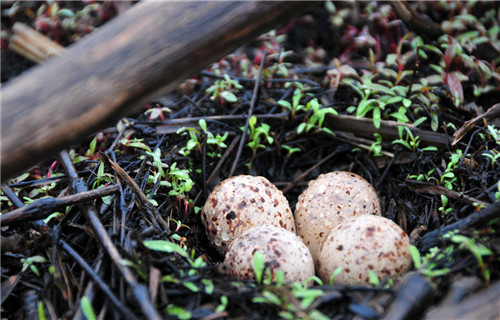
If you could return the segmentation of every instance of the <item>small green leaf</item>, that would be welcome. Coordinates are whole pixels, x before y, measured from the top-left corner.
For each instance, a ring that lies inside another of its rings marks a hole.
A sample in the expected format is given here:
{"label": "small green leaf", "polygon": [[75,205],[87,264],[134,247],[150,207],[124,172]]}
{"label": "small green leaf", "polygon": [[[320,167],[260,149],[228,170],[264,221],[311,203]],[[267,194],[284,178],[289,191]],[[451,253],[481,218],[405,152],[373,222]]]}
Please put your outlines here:
{"label": "small green leaf", "polygon": [[91,142],[89,146],[90,154],[90,156],[93,156],[95,154],[95,150],[97,143],[97,139],[98,138],[94,137]]}
{"label": "small green leaf", "polygon": [[207,125],[205,119],[200,119],[199,121],[199,125],[201,129],[205,132],[207,132]]}
{"label": "small green leaf", "polygon": [[333,285],[334,281],[334,278],[344,270],[345,269],[341,267],[337,267],[339,268],[336,268],[330,277],[329,282],[329,283]]}
{"label": "small green leaf", "polygon": [[220,93],[220,96],[227,101],[231,103],[233,103],[237,102],[238,99],[237,98],[232,92],[228,91],[224,91]]}
{"label": "small green leaf", "polygon": [[200,290],[193,282],[187,281],[182,284],[191,291],[194,292],[199,292]]}
{"label": "small green leaf", "polygon": [[403,105],[407,108],[409,108],[411,106],[412,102],[410,99],[406,99],[406,97],[403,101]]}
{"label": "small green leaf", "polygon": [[46,317],[43,303],[44,302],[40,301],[38,303],[38,314],[39,320],[46,320]]}
{"label": "small green leaf", "polygon": [[189,256],[187,252],[178,245],[172,242],[167,241],[163,240],[147,240],[143,242],[144,244],[148,249],[170,253],[177,253],[184,257],[189,258]]}
{"label": "small green leaf", "polygon": [[264,260],[264,256],[261,252],[257,251],[254,253],[253,260],[253,264],[255,279],[258,284],[261,284],[265,266]]}
{"label": "small green leaf", "polygon": [[380,128],[381,120],[381,112],[380,108],[376,107],[375,107],[373,111],[373,121],[374,125],[377,129]]}
{"label": "small green leaf", "polygon": [[80,303],[81,309],[86,319],[91,320],[96,320],[97,318],[93,308],[90,301],[87,296],[85,296],[81,299]]}
{"label": "small green leaf", "polygon": [[374,286],[379,286],[380,284],[380,280],[376,273],[371,270],[368,270],[369,282],[371,284]]}
{"label": "small green leaf", "polygon": [[192,318],[192,316],[191,312],[188,311],[183,308],[174,305],[170,305],[167,307],[167,311],[168,315],[176,316],[178,319],[183,320],[187,320]]}
{"label": "small green leaf", "polygon": [[285,108],[292,110],[292,106],[291,103],[285,100],[281,100],[277,102],[278,105]]}
{"label": "small green leaf", "polygon": [[420,268],[422,264],[422,259],[419,251],[416,246],[411,245],[410,248],[410,255],[412,259],[414,265],[416,269],[418,269]]}

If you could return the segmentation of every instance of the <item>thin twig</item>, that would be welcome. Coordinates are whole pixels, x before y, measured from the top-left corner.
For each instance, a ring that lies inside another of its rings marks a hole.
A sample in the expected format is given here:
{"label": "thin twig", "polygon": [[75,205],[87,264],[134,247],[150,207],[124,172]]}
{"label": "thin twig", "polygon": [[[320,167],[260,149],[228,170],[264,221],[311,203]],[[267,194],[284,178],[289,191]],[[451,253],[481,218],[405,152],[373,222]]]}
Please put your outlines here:
{"label": "thin twig", "polygon": [[[85,204],[79,203],[80,208],[85,215],[88,221],[92,226],[99,243],[109,256],[120,273],[131,289],[133,297],[140,307],[144,316],[149,319],[161,319],[161,318],[149,297],[147,288],[143,285],[138,283],[133,273],[125,266],[121,263],[122,259],[120,254],[100,220],[97,212],[91,204]],[[74,193],[84,192],[88,191],[86,185],[77,174],[70,157],[67,151],[62,151],[59,155],[62,164],[70,180],[71,187]]]}
{"label": "thin twig", "polygon": [[151,203],[146,195],[142,191],[135,181],[116,163],[111,160],[106,154],[100,152],[99,157],[102,161],[111,167],[115,172],[127,185],[131,189],[135,195],[138,206],[142,208],[148,214],[152,224],[157,230],[161,230],[158,221],[165,227],[168,229],[168,225],[163,219],[159,213],[154,207]]}
{"label": "thin twig", "polygon": [[450,190],[444,187],[437,185],[431,184],[426,182],[414,180],[407,180],[406,182],[410,187],[415,189],[415,191],[434,195],[444,195],[455,200],[471,205],[479,204],[480,205],[487,205],[489,204],[480,200],[466,195],[453,190]]}
{"label": "thin twig", "polygon": [[[13,191],[8,185],[2,183],[1,188],[2,191],[16,207],[19,208],[23,207],[24,205]],[[4,216],[2,215],[1,217],[0,215],[0,219]],[[1,221],[0,223],[1,225]]]}
{"label": "thin twig", "polygon": [[76,262],[82,267],[90,277],[103,292],[107,296],[110,301],[123,316],[130,319],[137,319],[134,315],[115,295],[101,278],[99,275],[97,275],[81,256],[69,245],[63,240],[59,240],[59,244],[73,259]]}
{"label": "thin twig", "polygon": [[253,113],[254,108],[257,101],[258,93],[260,85],[260,80],[262,72],[264,65],[265,59],[268,53],[264,51],[257,75],[256,76],[255,84],[249,109],[247,118],[238,150],[232,166],[229,175],[230,178],[233,175],[235,171],[245,143],[245,140],[249,125],[249,121]]}
{"label": "thin twig", "polygon": [[454,133],[453,138],[451,144],[453,146],[457,144],[463,137],[469,131],[478,123],[485,119],[489,119],[496,118],[500,116],[500,102],[491,107],[484,113],[472,119],[465,122],[461,128]]}
{"label": "thin twig", "polygon": [[63,208],[67,206],[113,194],[119,191],[119,188],[115,185],[111,185],[105,187],[60,198],[49,197],[40,199],[33,202],[28,205],[18,208],[0,216],[0,225],[8,225],[13,223],[37,220],[43,219],[47,217],[59,208]]}

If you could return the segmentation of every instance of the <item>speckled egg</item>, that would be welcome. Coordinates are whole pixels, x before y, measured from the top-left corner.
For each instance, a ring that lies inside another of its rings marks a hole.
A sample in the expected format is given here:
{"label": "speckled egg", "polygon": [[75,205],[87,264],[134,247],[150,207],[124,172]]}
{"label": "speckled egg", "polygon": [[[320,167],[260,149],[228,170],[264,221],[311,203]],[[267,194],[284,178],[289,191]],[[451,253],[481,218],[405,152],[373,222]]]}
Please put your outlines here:
{"label": "speckled egg", "polygon": [[296,233],[295,224],[292,212],[287,200],[282,193],[267,179],[259,176],[239,175],[227,179],[218,184],[211,193],[206,201],[201,214],[201,218],[206,230],[209,241],[223,255],[232,241],[246,230],[257,226],[268,225],[280,227]]}
{"label": "speckled egg", "polygon": [[322,244],[319,252],[317,266],[318,275],[323,281],[328,282],[332,274],[340,266],[344,270],[334,278],[334,283],[348,285],[362,285],[369,284],[369,270],[373,271],[381,280],[390,277],[394,279],[411,269],[410,245],[408,236],[398,225],[391,220],[383,217],[370,215],[360,215],[352,218],[342,223],[333,229]]}
{"label": "speckled egg", "polygon": [[317,179],[310,181],[306,190],[299,196],[295,212],[295,218],[297,226],[297,232],[304,242],[309,248],[316,262],[320,245],[333,228],[344,221],[354,216],[367,214],[380,215],[381,211],[378,197],[373,187],[364,179],[358,175],[353,173],[342,171],[336,171],[320,175]]}
{"label": "speckled egg", "polygon": [[254,267],[254,253],[258,251],[263,255],[265,268],[269,268],[273,280],[275,280],[275,276],[278,271],[283,271],[285,282],[304,282],[315,274],[314,263],[310,252],[301,239],[294,233],[282,228],[273,226],[260,226],[246,231],[242,234],[230,245],[221,269],[230,276],[245,280],[255,280]]}

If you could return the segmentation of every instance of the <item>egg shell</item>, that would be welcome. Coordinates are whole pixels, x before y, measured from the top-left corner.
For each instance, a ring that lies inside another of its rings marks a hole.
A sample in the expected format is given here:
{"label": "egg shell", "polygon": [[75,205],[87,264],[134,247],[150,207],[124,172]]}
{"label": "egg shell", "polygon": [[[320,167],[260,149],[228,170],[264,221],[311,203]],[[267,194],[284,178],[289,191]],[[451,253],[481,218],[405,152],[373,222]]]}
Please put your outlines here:
{"label": "egg shell", "polygon": [[282,228],[273,226],[260,226],[246,231],[232,242],[226,254],[222,269],[230,276],[245,280],[255,280],[254,267],[254,252],[261,252],[264,258],[264,267],[270,269],[273,281],[277,271],[283,271],[285,282],[304,282],[315,274],[314,263],[310,252],[301,239],[294,233]]}
{"label": "egg shell", "polygon": [[343,171],[336,171],[320,175],[317,179],[310,181],[306,190],[299,196],[295,212],[295,218],[297,226],[297,232],[304,242],[309,248],[316,262],[320,246],[326,237],[333,228],[344,221],[354,216],[367,214],[380,215],[381,211],[378,197],[373,187],[367,181],[357,174]]}
{"label": "egg shell", "polygon": [[209,241],[223,255],[232,241],[246,230],[257,226],[270,225],[281,227],[295,233],[296,229],[293,214],[287,201],[282,192],[278,189],[267,179],[259,176],[241,175],[226,179],[216,186],[207,199],[202,211],[201,216]]}
{"label": "egg shell", "polygon": [[363,215],[354,217],[344,222],[333,229],[322,244],[318,256],[317,269],[318,275],[323,281],[328,282],[332,274],[340,266],[344,270],[334,278],[334,283],[348,285],[362,285],[369,284],[369,270],[373,271],[381,280],[390,277],[395,279],[410,269],[412,264],[410,254],[410,243],[407,234],[395,223],[391,220],[383,217],[370,215]]}

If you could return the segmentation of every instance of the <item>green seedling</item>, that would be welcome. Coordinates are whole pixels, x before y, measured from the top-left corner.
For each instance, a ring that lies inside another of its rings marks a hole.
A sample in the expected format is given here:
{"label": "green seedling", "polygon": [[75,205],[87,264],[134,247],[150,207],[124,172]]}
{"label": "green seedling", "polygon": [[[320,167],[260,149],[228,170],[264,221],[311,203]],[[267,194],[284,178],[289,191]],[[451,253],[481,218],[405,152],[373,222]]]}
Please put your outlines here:
{"label": "green seedling", "polygon": [[459,149],[457,149],[456,152],[451,154],[449,159],[450,159],[445,170],[442,174],[439,180],[440,184],[450,190],[453,190],[456,185],[457,179],[453,171],[457,168],[462,157],[462,151]]}
{"label": "green seedling", "polygon": [[459,244],[459,249],[467,250],[473,254],[477,261],[481,269],[482,274],[485,280],[489,282],[490,278],[490,272],[487,268],[486,264],[484,262],[483,257],[493,255],[493,251],[485,246],[477,243],[475,239],[462,235],[455,234],[450,236],[450,240],[454,243]]}
{"label": "green seedling", "polygon": [[[249,168],[252,163],[258,149],[265,149],[266,147],[265,143],[270,145],[275,141],[270,135],[270,127],[267,123],[263,123],[258,127],[256,127],[257,122],[257,118],[253,115],[249,120],[248,137],[249,143],[248,141],[247,145],[252,151],[252,157],[251,161],[247,164]],[[244,130],[244,127],[240,127],[241,130]]]}
{"label": "green seedling", "polygon": [[443,216],[447,216],[452,209],[453,208],[446,208],[448,203],[448,199],[447,196],[443,195],[441,195],[441,198],[442,206],[437,209],[441,212],[441,213]]}
{"label": "green seedling", "polygon": [[494,170],[495,164],[499,161],[500,157],[500,151],[496,150],[489,150],[484,152],[483,151],[482,155],[487,158],[490,159],[491,163],[491,169]]}
{"label": "green seedling", "polygon": [[408,149],[413,152],[419,151],[423,152],[424,151],[437,151],[438,149],[437,148],[433,146],[429,146],[424,148],[418,148],[420,143],[420,137],[416,136],[414,136],[411,130],[407,127],[402,126],[398,126],[398,133],[400,138],[393,141],[392,143],[395,144],[400,144],[407,148]]}
{"label": "green seedling", "polygon": [[38,256],[27,257],[29,258],[23,258],[22,257],[21,262],[23,265],[21,271],[21,272],[25,272],[28,268],[37,276],[40,276],[40,273],[38,269],[35,265],[35,263],[44,263],[47,261],[46,258],[36,255]]}
{"label": "green seedling", "polygon": [[131,140],[126,138],[124,138],[120,140],[120,142],[123,146],[128,147],[142,149],[148,152],[152,152],[150,148],[145,144],[143,142],[144,139],[135,138]]}
{"label": "green seedling", "polygon": [[378,133],[374,133],[374,135],[376,139],[376,141],[372,143],[370,147],[370,151],[374,157],[382,156],[383,154],[381,153],[382,149],[382,136]]}
{"label": "green seedling", "polygon": [[230,103],[234,103],[238,100],[236,96],[231,90],[238,91],[243,88],[237,81],[231,78],[228,74],[224,74],[224,79],[218,80],[212,85],[206,89],[206,93],[211,95],[211,100],[221,99],[223,105],[225,100]]}
{"label": "green seedling", "polygon": [[291,115],[292,121],[294,120],[297,113],[298,112],[307,108],[299,102],[303,99],[303,91],[304,89],[302,84],[300,83],[293,83],[298,87],[294,90],[292,98],[292,103],[289,102],[285,100],[281,100],[276,103],[282,107],[289,109],[291,111]]}
{"label": "green seedling", "polygon": [[444,268],[438,269],[436,261],[448,259],[453,251],[453,247],[451,246],[447,247],[444,252],[441,251],[436,247],[430,249],[428,254],[423,257],[421,256],[419,251],[413,244],[410,248],[410,254],[414,265],[417,270],[422,274],[430,278],[433,278],[447,275],[451,270],[448,268]]}
{"label": "green seedling", "polygon": [[114,176],[112,174],[104,172],[105,166],[103,162],[100,162],[99,166],[96,173],[97,178],[96,179],[92,185],[92,189],[96,189],[109,183],[113,181],[114,180]]}
{"label": "green seedling", "polygon": [[334,278],[342,272],[343,272],[344,268],[343,267],[339,267],[334,270],[334,271],[331,275],[329,279],[329,284],[332,285],[334,284]]}
{"label": "green seedling", "polygon": [[323,123],[327,114],[331,114],[336,115],[338,114],[336,110],[330,107],[328,108],[322,108],[316,98],[315,98],[307,103],[306,108],[307,110],[313,113],[308,117],[306,117],[306,121],[300,124],[297,129],[297,133],[300,134],[303,132],[308,132],[314,128],[316,132],[320,132],[320,131],[328,133],[334,135],[332,131],[327,128],[323,128]]}
{"label": "green seedling", "polygon": [[[219,135],[214,136],[214,134],[208,131],[206,121],[203,119],[199,120],[199,125],[202,130],[206,136],[206,142],[209,149],[207,152],[207,155],[212,158],[221,156],[220,151],[228,146],[224,143],[228,136],[227,131],[223,136]],[[189,139],[186,144],[186,146],[181,149],[179,153],[185,156],[190,155],[191,151],[196,148],[201,155],[202,151],[202,142],[200,139],[200,133],[197,129],[184,127],[177,131],[177,134],[189,134]]]}
{"label": "green seedling", "polygon": [[302,150],[299,148],[294,148],[287,145],[281,145],[281,148],[287,150],[288,154],[287,153],[287,157],[289,157],[293,154],[297,152],[301,152]]}
{"label": "green seedling", "polygon": [[255,303],[262,303],[270,305],[276,308],[280,317],[284,319],[296,319],[300,318],[317,319],[328,319],[325,315],[318,311],[313,309],[314,302],[324,295],[323,291],[319,289],[309,288],[304,284],[293,283],[291,288],[288,286],[283,286],[279,287],[275,286],[268,286],[263,289],[261,296],[255,297],[251,300]]}

